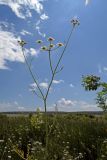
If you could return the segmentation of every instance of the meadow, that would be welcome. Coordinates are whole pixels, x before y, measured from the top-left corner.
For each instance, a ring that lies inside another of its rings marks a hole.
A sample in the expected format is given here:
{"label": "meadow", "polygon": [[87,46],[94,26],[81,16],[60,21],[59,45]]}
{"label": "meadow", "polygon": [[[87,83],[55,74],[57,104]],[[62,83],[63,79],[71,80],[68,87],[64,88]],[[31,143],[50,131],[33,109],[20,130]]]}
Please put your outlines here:
{"label": "meadow", "polygon": [[0,115],[0,160],[6,160],[10,159],[15,160],[47,160],[45,159],[52,160],[107,160],[107,115],[102,115],[80,114],[65,113],[57,114],[59,113],[48,114],[48,143],[47,141],[48,147],[48,158],[45,157],[46,148],[45,117],[44,113],[38,112],[34,114],[29,114],[29,116],[19,115],[21,116],[12,116]]}

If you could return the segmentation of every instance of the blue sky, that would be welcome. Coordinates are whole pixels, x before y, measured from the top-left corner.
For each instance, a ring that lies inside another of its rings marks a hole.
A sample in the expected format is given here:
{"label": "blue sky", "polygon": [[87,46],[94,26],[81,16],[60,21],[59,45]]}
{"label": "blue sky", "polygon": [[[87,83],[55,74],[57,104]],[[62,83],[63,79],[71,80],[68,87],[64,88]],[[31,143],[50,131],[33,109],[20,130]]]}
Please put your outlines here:
{"label": "blue sky", "polygon": [[[107,65],[106,61],[107,55],[106,56],[107,46],[107,16],[106,12],[107,0],[89,0],[46,0],[16,0],[14,3],[14,0],[7,1],[5,0],[0,0],[0,92],[0,111],[21,111],[36,110],[37,106],[43,109],[43,105],[42,101],[37,98],[30,90],[30,86],[32,85],[33,81],[30,75],[24,62],[23,56],[21,52],[20,48],[17,42],[18,39],[23,39],[27,42],[26,49],[27,54],[29,58],[33,57],[32,70],[38,75],[41,88],[46,88],[49,82],[50,74],[48,67],[48,58],[46,53],[41,51],[37,44],[35,43],[37,39],[41,39],[47,43],[47,39],[50,35],[55,38],[55,43],[60,42],[66,41],[68,35],[71,28],[70,20],[74,17],[78,18],[80,22],[80,26],[77,27],[73,33],[71,40],[61,63],[64,67],[63,71],[61,72],[55,77],[51,92],[48,98],[48,110],[55,110],[54,104],[57,103],[58,105],[58,110],[65,111],[79,111],[100,110],[96,106],[95,102],[96,92],[85,92],[81,84],[82,75],[93,74],[97,75],[102,77],[102,80],[107,81]],[[56,62],[57,55],[55,53],[53,57],[54,62]],[[61,49],[58,51],[61,52]]]}

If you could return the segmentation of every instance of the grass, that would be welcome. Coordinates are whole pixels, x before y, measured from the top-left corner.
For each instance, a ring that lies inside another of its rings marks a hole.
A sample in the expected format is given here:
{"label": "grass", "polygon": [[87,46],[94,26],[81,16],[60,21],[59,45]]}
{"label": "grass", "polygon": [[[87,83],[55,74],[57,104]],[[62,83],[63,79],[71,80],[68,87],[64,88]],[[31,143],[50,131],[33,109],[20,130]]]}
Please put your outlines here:
{"label": "grass", "polygon": [[[107,116],[105,115],[95,116],[97,115],[79,114],[64,113],[62,114],[48,114],[48,131],[49,129],[48,138],[48,158],[46,159],[53,160],[77,160],[75,159],[84,160],[106,160],[107,158]],[[27,116],[12,116],[0,115],[0,160],[9,160],[7,159],[18,160],[24,159],[33,160],[46,160],[44,155],[46,147],[45,135],[45,117],[43,113],[38,113],[33,115]]]}

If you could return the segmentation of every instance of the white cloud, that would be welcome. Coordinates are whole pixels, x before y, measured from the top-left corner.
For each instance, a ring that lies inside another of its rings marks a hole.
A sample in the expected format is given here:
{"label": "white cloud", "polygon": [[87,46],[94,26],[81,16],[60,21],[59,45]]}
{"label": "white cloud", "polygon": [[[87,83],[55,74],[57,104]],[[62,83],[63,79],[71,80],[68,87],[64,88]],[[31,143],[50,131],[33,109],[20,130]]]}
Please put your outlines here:
{"label": "white cloud", "polygon": [[29,53],[33,56],[37,56],[38,55],[38,51],[36,49],[32,48],[31,47],[28,51],[27,49],[28,53]]}
{"label": "white cloud", "polygon": [[42,87],[44,89],[48,89],[48,83],[47,82],[43,82],[39,84],[41,88]]}
{"label": "white cloud", "polygon": [[[57,107],[59,111],[71,112],[86,111],[101,111],[101,109],[96,106],[98,105],[94,104],[84,101],[78,100],[74,100],[62,98],[59,100],[58,100],[56,104],[57,104]],[[55,110],[55,104],[51,105],[53,106],[48,107],[48,110],[53,111]]]}
{"label": "white cloud", "polygon": [[35,11],[39,14],[41,14],[43,10],[43,6],[41,2],[41,0],[0,0],[0,4],[9,6],[12,10],[17,16],[17,17],[25,19],[27,17],[31,17],[32,15],[30,10],[34,10]]}
{"label": "white cloud", "polygon": [[0,30],[0,38],[1,36],[0,41],[0,69],[4,69],[8,68],[6,65],[6,61],[15,61],[24,62],[24,59],[22,53],[21,55],[21,51],[20,47],[19,47],[17,42],[19,38],[16,38],[14,34],[10,32],[6,31],[4,31]]}
{"label": "white cloud", "polygon": [[106,71],[107,71],[107,67],[103,67],[103,70]]}
{"label": "white cloud", "polygon": [[61,107],[68,106],[74,106],[75,105],[75,101],[70,100],[63,98],[62,98],[57,102],[58,106],[63,106]]}
{"label": "white cloud", "polygon": [[36,83],[33,83],[29,85],[29,91],[34,92],[37,90],[37,86]]}
{"label": "white cloud", "polygon": [[[99,108],[98,108],[96,104],[94,104],[84,101],[78,100],[74,100],[62,98],[56,102],[57,103],[50,106],[47,106],[48,111],[55,111],[55,109],[56,107],[59,112],[61,111],[68,112],[72,112],[87,111],[103,111]],[[14,102],[0,102],[0,112],[18,111],[35,111],[35,108],[30,106],[22,106],[16,101],[12,101]],[[44,111],[44,108],[41,107],[41,111]]]}
{"label": "white cloud", "polygon": [[[48,89],[48,84],[49,86],[48,81],[49,80],[45,79],[47,81],[39,83],[39,86],[43,89]],[[32,91],[32,92],[37,90],[37,86],[36,83],[32,83],[31,85],[30,83],[30,91]],[[53,80],[53,84],[57,84],[64,83],[64,80]],[[50,88],[50,93],[52,90],[52,88]]]}
{"label": "white cloud", "polygon": [[[0,69],[8,69],[7,62],[8,61],[15,62],[15,61],[24,63],[24,58],[20,47],[17,41],[20,40],[20,37],[17,37],[14,33],[7,31],[2,30],[2,27],[0,27]],[[38,54],[38,50],[37,52],[34,48],[29,48],[31,49],[25,49],[26,55],[28,56],[29,54],[33,56]]]}
{"label": "white cloud", "polygon": [[40,36],[45,37],[46,37],[46,34],[41,32],[41,26],[40,28],[41,20],[38,20],[36,23],[35,28]]}
{"label": "white cloud", "polygon": [[[46,82],[41,82],[40,84],[39,82],[39,86],[43,89],[48,89],[48,83]],[[37,86],[36,83],[32,83],[31,85],[30,83],[30,91],[36,91],[37,90]]]}
{"label": "white cloud", "polygon": [[25,30],[22,30],[20,33],[20,34],[25,36],[26,35],[31,35],[33,34]]}
{"label": "white cloud", "polygon": [[25,111],[35,111],[35,108],[30,106],[25,106],[27,107],[23,106],[22,106],[16,101],[12,102],[0,102],[0,112],[12,112]]}
{"label": "white cloud", "polygon": [[14,32],[14,24],[13,23],[9,23],[6,21],[0,21],[0,30],[7,31]]}
{"label": "white cloud", "polygon": [[89,4],[90,0],[85,0],[85,5],[87,6]]}
{"label": "white cloud", "polygon": [[64,83],[64,80],[53,80],[53,84],[57,84]]}
{"label": "white cloud", "polygon": [[40,18],[43,20],[47,20],[49,18],[45,13],[41,15]]}
{"label": "white cloud", "polygon": [[71,83],[69,86],[72,88],[74,88],[74,85]]}
{"label": "white cloud", "polygon": [[19,110],[25,110],[25,107],[23,107],[19,106],[18,109]]}
{"label": "white cloud", "polygon": [[46,34],[41,32],[40,30],[40,26],[36,25],[36,30],[37,30],[39,35],[43,37],[46,37]]}
{"label": "white cloud", "polygon": [[3,21],[0,21],[0,29],[7,28],[8,28],[8,23]]}

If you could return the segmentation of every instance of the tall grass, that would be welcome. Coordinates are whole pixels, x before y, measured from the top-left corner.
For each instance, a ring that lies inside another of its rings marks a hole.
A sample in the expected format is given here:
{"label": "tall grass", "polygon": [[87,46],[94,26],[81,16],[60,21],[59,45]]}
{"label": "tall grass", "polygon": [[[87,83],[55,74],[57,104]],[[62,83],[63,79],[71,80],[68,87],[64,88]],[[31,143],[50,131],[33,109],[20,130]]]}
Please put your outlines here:
{"label": "tall grass", "polygon": [[[82,115],[62,114],[55,115],[55,117],[53,113],[53,115],[48,115],[48,139],[48,159],[53,160],[74,160],[78,159],[85,160],[106,160],[107,156],[106,150],[107,148],[107,121],[105,117],[103,116],[98,117],[94,116]],[[31,160],[36,160],[34,159],[42,160],[46,160],[46,157],[44,156],[46,147],[45,148],[46,143],[45,136],[45,116],[44,114],[36,115],[36,114],[30,117],[12,117],[0,116],[0,159],[3,160],[13,159],[18,160],[22,159]]]}

